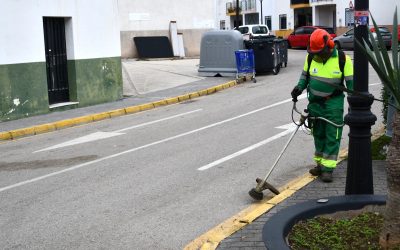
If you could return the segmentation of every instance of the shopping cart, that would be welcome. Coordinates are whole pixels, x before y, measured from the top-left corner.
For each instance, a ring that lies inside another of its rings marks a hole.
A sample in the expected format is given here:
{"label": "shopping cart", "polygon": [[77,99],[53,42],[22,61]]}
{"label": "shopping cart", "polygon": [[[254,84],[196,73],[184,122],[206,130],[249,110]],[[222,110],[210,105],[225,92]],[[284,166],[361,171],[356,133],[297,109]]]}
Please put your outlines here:
{"label": "shopping cart", "polygon": [[244,50],[239,50],[235,51],[236,62],[237,70],[236,76],[236,80],[243,79],[247,79],[248,76],[250,76],[254,83],[256,82],[255,73],[254,52],[252,49],[246,50],[248,49]]}

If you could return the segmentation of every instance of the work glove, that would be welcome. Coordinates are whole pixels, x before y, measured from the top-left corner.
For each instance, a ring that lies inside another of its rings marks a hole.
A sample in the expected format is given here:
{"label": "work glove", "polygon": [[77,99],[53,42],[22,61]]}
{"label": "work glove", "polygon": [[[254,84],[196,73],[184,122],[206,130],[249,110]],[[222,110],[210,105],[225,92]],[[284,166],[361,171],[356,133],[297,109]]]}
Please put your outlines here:
{"label": "work glove", "polygon": [[292,99],[293,102],[297,102],[297,98],[300,94],[301,96],[302,90],[297,86],[295,87],[294,88],[291,93]]}

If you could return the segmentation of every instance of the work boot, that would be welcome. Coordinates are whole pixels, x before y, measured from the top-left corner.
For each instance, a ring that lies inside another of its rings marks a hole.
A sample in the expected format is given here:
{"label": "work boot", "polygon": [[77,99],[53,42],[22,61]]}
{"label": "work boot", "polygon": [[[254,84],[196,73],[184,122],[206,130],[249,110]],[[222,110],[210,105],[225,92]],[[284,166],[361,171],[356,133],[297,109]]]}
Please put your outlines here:
{"label": "work boot", "polygon": [[328,171],[330,172],[322,172],[320,177],[323,182],[329,183],[333,181],[332,171]]}
{"label": "work boot", "polygon": [[309,170],[309,173],[313,175],[314,176],[320,176],[322,171],[321,167],[322,166],[318,165],[317,166]]}

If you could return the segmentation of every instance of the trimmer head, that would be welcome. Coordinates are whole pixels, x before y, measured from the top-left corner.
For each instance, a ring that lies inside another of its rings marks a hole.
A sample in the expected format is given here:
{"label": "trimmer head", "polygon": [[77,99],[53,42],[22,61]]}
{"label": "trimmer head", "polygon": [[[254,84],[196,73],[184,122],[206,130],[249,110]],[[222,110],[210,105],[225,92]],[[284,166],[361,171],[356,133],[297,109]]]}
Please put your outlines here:
{"label": "trimmer head", "polygon": [[[268,189],[273,193],[276,195],[279,195],[280,193],[277,189],[267,182],[265,180],[263,187],[262,185],[262,190],[264,190]],[[256,181],[258,184],[262,182],[262,179],[258,178],[257,177]]]}
{"label": "trimmer head", "polygon": [[261,187],[260,184],[262,184],[262,179],[258,178],[256,180],[257,184],[258,184],[256,188],[254,188],[249,191],[249,195],[256,200],[262,200],[263,198],[263,192],[261,191],[268,189],[273,193],[276,195],[280,194],[280,192],[274,187],[270,184],[265,181]]}
{"label": "trimmer head", "polygon": [[262,200],[263,198],[263,193],[261,192],[259,192],[255,189],[257,188],[252,188],[249,192],[249,194],[253,199],[258,200]]}

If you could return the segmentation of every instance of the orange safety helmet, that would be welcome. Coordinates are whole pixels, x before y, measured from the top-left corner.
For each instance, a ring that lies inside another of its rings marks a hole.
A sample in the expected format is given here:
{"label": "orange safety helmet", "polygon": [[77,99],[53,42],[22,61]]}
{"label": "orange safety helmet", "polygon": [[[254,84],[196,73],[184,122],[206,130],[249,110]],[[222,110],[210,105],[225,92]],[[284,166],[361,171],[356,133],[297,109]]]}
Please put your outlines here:
{"label": "orange safety helmet", "polygon": [[333,40],[332,38],[326,30],[322,29],[316,29],[311,35],[309,41],[308,48],[307,46],[307,51],[312,54],[317,54],[327,49],[333,49],[335,45]]}

